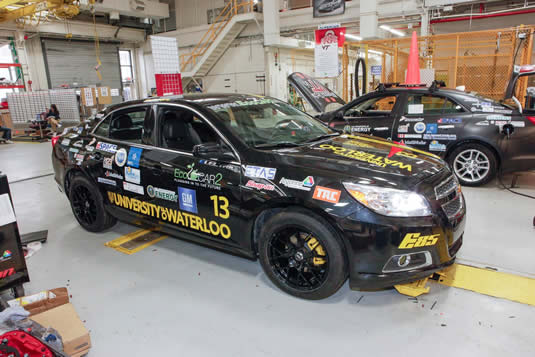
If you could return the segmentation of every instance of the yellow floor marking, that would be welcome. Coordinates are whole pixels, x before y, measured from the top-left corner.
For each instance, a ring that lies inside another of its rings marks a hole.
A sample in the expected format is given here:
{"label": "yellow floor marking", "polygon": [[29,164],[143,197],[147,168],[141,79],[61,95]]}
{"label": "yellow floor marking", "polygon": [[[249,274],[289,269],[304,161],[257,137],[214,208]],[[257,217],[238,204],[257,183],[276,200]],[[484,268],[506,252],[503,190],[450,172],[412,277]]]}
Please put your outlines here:
{"label": "yellow floor marking", "polygon": [[120,252],[131,255],[144,249],[168,237],[169,236],[164,235],[160,235],[160,233],[152,230],[143,229],[141,230],[135,231],[122,236],[114,240],[105,243],[105,246],[112,248]]}
{"label": "yellow floor marking", "polygon": [[459,264],[455,264],[450,267],[443,270],[439,279],[437,282],[443,285],[469,290],[491,296],[505,299],[535,306],[535,279],[520,276],[512,274],[506,273]]}
{"label": "yellow floor marking", "polygon": [[426,284],[429,278],[425,278],[411,283],[406,284],[396,285],[394,286],[397,291],[401,294],[413,297],[416,297],[429,292],[431,287],[426,287]]}

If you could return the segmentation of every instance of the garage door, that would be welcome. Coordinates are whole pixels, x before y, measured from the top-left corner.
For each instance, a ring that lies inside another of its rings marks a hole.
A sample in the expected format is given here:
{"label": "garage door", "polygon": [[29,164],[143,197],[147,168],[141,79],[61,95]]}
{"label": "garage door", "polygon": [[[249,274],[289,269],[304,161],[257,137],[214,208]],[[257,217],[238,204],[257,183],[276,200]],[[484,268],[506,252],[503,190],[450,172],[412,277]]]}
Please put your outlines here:
{"label": "garage door", "polygon": [[[68,41],[57,39],[46,39],[42,39],[44,57],[47,68],[47,73],[48,83],[50,88],[58,88],[63,85],[67,84],[71,87],[95,85],[100,86],[108,86],[112,88],[121,88],[120,68],[118,54],[118,43],[100,43],[100,59],[102,63],[100,70],[102,77],[102,81],[100,81],[94,69],[96,65],[96,60],[95,45],[93,41]],[[120,97],[113,97],[113,103],[120,102]]]}

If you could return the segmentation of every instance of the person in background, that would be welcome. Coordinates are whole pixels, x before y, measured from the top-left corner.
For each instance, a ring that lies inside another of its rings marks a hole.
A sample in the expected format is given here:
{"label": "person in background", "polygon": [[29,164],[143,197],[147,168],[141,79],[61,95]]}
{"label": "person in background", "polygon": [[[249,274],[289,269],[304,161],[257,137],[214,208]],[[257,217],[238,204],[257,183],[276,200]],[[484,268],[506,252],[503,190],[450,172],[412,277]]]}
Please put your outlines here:
{"label": "person in background", "polygon": [[55,104],[51,104],[51,106],[45,117],[52,128],[53,132],[57,132],[57,129],[61,127],[60,120],[60,115],[56,105]]}
{"label": "person in background", "polygon": [[4,134],[3,139],[5,139],[7,144],[13,144],[13,141],[11,141],[12,138],[11,133],[11,129],[9,128],[0,126],[0,133],[3,132]]}

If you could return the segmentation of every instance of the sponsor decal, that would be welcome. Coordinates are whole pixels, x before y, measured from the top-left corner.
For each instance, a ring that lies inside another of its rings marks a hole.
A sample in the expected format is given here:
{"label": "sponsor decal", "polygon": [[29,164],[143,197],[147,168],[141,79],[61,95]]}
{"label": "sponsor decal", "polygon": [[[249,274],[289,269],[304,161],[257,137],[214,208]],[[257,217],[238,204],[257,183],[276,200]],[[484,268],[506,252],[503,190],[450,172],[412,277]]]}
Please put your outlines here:
{"label": "sponsor decal", "polygon": [[338,203],[340,198],[341,192],[340,190],[331,189],[326,187],[318,186],[316,186],[313,196],[314,199],[323,201],[331,203]]}
{"label": "sponsor decal", "polygon": [[223,177],[222,173],[212,174],[208,174],[198,170],[194,168],[195,164],[196,163],[192,163],[187,166],[187,171],[182,170],[177,168],[174,171],[174,177],[176,182],[192,185],[200,187],[221,190],[221,181]]}
{"label": "sponsor decal", "polygon": [[129,167],[125,167],[124,176],[126,181],[138,184],[140,184],[140,170],[138,169]]}
{"label": "sponsor decal", "polygon": [[455,128],[455,125],[438,125],[438,129],[451,129]]}
{"label": "sponsor decal", "polygon": [[423,137],[424,140],[456,140],[457,138],[458,137],[454,134],[424,134]]}
{"label": "sponsor decal", "polygon": [[235,107],[239,107],[256,105],[269,104],[273,103],[273,100],[265,98],[260,99],[254,98],[250,98],[253,100],[240,101],[236,101],[227,103],[219,104],[209,106],[207,107],[215,111],[223,109],[226,109]]}
{"label": "sponsor decal", "polygon": [[174,202],[178,202],[178,194],[173,191],[168,190],[156,187],[150,185],[146,187],[148,197],[166,200]]}
{"label": "sponsor decal", "polygon": [[494,107],[490,106],[481,106],[481,111],[484,112],[494,112]]}
{"label": "sponsor decal", "polygon": [[72,134],[69,134],[68,138],[70,139],[74,139],[79,137],[79,135],[75,133],[70,133]]}
{"label": "sponsor decal", "polygon": [[127,160],[127,154],[126,149],[122,148],[118,150],[117,150],[115,154],[115,162],[119,167],[123,167],[126,164]]}
{"label": "sponsor decal", "polygon": [[409,104],[408,107],[408,113],[406,114],[423,114],[424,109],[424,105],[422,104]]}
{"label": "sponsor decal", "polygon": [[[209,234],[226,239],[231,238],[231,231],[228,225],[213,220],[209,220],[190,213],[183,212],[170,208],[164,207],[147,202],[132,198],[113,192],[108,192],[108,200],[114,205],[167,222],[186,228]],[[225,197],[215,196],[211,198],[215,198],[214,205],[215,216],[221,218],[228,217],[228,201]]]}
{"label": "sponsor decal", "polygon": [[93,138],[89,143],[88,145],[94,145],[96,141],[96,138]]}
{"label": "sponsor decal", "polygon": [[407,118],[403,116],[400,118],[400,122],[420,122],[424,120],[424,118],[423,117],[413,118]]}
{"label": "sponsor decal", "polygon": [[351,126],[350,128],[350,132],[358,132],[363,133],[370,132],[371,128],[369,126],[365,125],[360,125],[356,126]]}
{"label": "sponsor decal", "polygon": [[403,142],[407,145],[426,145],[427,143],[426,141],[420,140],[410,140]]}
{"label": "sponsor decal", "polygon": [[77,133],[80,134],[82,134],[84,128],[82,127],[78,127],[77,129]]}
{"label": "sponsor decal", "polygon": [[103,167],[106,169],[113,169],[113,157],[105,157],[103,160]]}
{"label": "sponsor decal", "polygon": [[279,183],[289,188],[291,188],[306,191],[310,191],[311,189],[314,185],[315,184],[313,176],[309,176],[302,181],[287,179],[283,177],[280,181]]}
{"label": "sponsor decal", "polygon": [[81,148],[83,145],[83,140],[79,140],[77,141],[72,145],[75,147]]}
{"label": "sponsor decal", "polygon": [[485,120],[484,121],[480,121],[475,124],[475,125],[480,126],[488,126],[490,125],[489,121]]}
{"label": "sponsor decal", "polygon": [[123,180],[123,176],[117,173],[110,171],[106,171],[105,174],[106,177],[113,178],[121,180]]}
{"label": "sponsor decal", "polygon": [[275,190],[275,186],[270,184],[259,183],[255,181],[251,180],[248,180],[246,187],[254,188],[260,190],[264,190],[271,191]]}
{"label": "sponsor decal", "polygon": [[71,141],[69,140],[71,139],[63,139],[61,143],[61,145],[65,146],[69,146]]}
{"label": "sponsor decal", "polygon": [[96,149],[102,151],[111,153],[115,153],[117,150],[117,145],[103,142],[98,142],[96,146]]}
{"label": "sponsor decal", "polygon": [[432,151],[446,151],[446,145],[444,144],[442,144],[435,140],[433,140],[429,145],[429,150]]}
{"label": "sponsor decal", "polygon": [[265,179],[270,180],[274,179],[276,174],[277,169],[276,168],[272,168],[255,166],[247,165],[245,171],[245,176],[255,178],[261,178]]}
{"label": "sponsor decal", "polygon": [[[376,165],[382,167],[391,166],[406,170],[412,173],[412,165],[403,163],[399,161],[391,159],[387,157],[379,156],[371,153],[355,150],[348,149],[341,147],[334,146],[327,144],[323,144],[319,146],[320,148],[329,149],[333,151],[337,155],[365,162]],[[398,152],[394,155],[407,156],[409,153]]]}
{"label": "sponsor decal", "polygon": [[131,183],[123,181],[123,186],[124,190],[136,193],[142,195],[144,195],[144,190],[143,186],[141,186]]}
{"label": "sponsor decal", "polygon": [[13,268],[14,267],[10,268],[0,272],[0,279],[3,279],[14,274],[15,273],[15,269]]}
{"label": "sponsor decal", "polygon": [[508,121],[490,121],[492,125],[493,124],[496,125],[501,126],[505,125],[509,123]]}
{"label": "sponsor decal", "polygon": [[467,102],[472,102],[479,103],[479,99],[476,98],[466,97],[463,99]]}
{"label": "sponsor decal", "polygon": [[101,183],[109,185],[116,186],[116,181],[110,179],[99,177],[97,178],[98,182]]}
{"label": "sponsor decal", "polygon": [[79,151],[79,149],[74,148],[70,148],[69,151],[74,153],[78,153]]}
{"label": "sponsor decal", "polygon": [[85,148],[87,152],[93,152],[94,150],[94,146],[87,145]]}
{"label": "sponsor decal", "polygon": [[423,134],[425,132],[426,128],[426,124],[422,122],[417,122],[419,123],[414,124],[414,132],[418,134]]}
{"label": "sponsor decal", "polygon": [[525,122],[523,121],[511,121],[511,124],[515,127],[525,127]]}
{"label": "sponsor decal", "polygon": [[375,131],[387,131],[391,128],[387,127],[377,127],[372,129]]}
{"label": "sponsor decal", "polygon": [[415,139],[421,139],[422,137],[422,135],[420,134],[398,134],[399,139],[400,138]]}
{"label": "sponsor decal", "polygon": [[436,134],[438,131],[438,124],[427,124],[426,127],[426,131],[424,131],[428,134]]}
{"label": "sponsor decal", "polygon": [[197,208],[196,195],[196,191],[188,188],[184,188],[179,186],[178,189],[179,202],[179,206],[181,210],[196,214],[198,213]]}
{"label": "sponsor decal", "polygon": [[504,109],[495,109],[494,111],[495,113],[504,114],[512,114],[513,111],[512,110]]}
{"label": "sponsor decal", "polygon": [[134,147],[131,147],[128,154],[127,165],[131,167],[137,168],[139,167],[139,163],[142,153],[143,149]]}
{"label": "sponsor decal", "polygon": [[506,121],[510,121],[511,119],[511,117],[502,115],[492,114],[494,115],[489,115],[485,118],[488,120],[493,120]]}
{"label": "sponsor decal", "polygon": [[217,162],[210,160],[205,160],[203,159],[198,161],[200,162],[198,163],[210,166],[217,166]]}
{"label": "sponsor decal", "polygon": [[406,124],[404,125],[399,125],[398,128],[398,133],[408,133],[410,125],[411,124]]}
{"label": "sponsor decal", "polygon": [[407,233],[403,239],[401,243],[398,248],[401,249],[406,249],[417,248],[427,246],[431,246],[436,244],[441,234],[427,235],[429,236],[423,236],[419,233]]}
{"label": "sponsor decal", "polygon": [[0,262],[6,261],[11,259],[12,257],[12,252],[9,250],[5,250],[0,258]]}
{"label": "sponsor decal", "polygon": [[462,122],[462,118],[442,118],[438,120],[437,119],[437,123],[442,124],[461,124]]}
{"label": "sponsor decal", "polygon": [[84,159],[85,156],[82,154],[76,154],[75,157],[76,161],[78,161],[78,163],[81,163]]}

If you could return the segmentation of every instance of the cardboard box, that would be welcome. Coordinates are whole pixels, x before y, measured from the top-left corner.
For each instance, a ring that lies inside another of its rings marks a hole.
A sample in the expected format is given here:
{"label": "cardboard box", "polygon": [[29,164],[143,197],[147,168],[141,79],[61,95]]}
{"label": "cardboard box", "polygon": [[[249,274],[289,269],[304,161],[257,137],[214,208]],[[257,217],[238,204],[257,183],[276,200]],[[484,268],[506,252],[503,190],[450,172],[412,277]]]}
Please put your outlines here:
{"label": "cardboard box", "polygon": [[98,103],[101,104],[112,104],[111,88],[109,87],[98,87]]}
{"label": "cardboard box", "polygon": [[11,129],[15,129],[14,128],[9,110],[1,110],[0,113],[0,126],[7,127]]}
{"label": "cardboard box", "polygon": [[82,356],[88,352],[91,346],[91,343],[89,333],[78,316],[72,304],[71,303],[67,303],[31,317],[30,319],[40,324],[44,327],[51,327],[58,331],[61,336],[63,342],[65,355],[73,356]]}
{"label": "cardboard box", "polygon": [[69,298],[67,288],[63,287],[60,288],[52,289],[48,291],[44,291],[37,294],[32,295],[19,298],[8,301],[9,306],[15,306],[22,305],[26,311],[30,312],[30,316],[41,313],[61,305],[65,304],[69,302]]}

